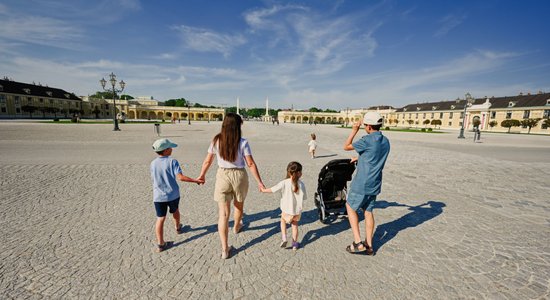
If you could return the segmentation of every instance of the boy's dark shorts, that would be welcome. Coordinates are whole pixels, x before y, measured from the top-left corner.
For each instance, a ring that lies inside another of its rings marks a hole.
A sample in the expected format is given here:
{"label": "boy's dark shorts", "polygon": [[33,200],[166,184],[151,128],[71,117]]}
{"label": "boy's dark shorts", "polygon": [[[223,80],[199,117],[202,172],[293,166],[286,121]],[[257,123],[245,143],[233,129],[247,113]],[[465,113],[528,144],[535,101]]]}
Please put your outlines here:
{"label": "boy's dark shorts", "polygon": [[180,198],[179,197],[176,199],[171,201],[165,202],[154,202],[154,204],[156,212],[157,217],[165,217],[167,213],[168,208],[169,208],[169,212],[173,214],[174,213],[178,210]]}
{"label": "boy's dark shorts", "polygon": [[368,212],[372,212],[373,209],[376,201],[377,196],[375,195],[364,195],[351,192],[350,191],[347,198],[347,202],[352,209],[356,211],[360,209],[362,209]]}

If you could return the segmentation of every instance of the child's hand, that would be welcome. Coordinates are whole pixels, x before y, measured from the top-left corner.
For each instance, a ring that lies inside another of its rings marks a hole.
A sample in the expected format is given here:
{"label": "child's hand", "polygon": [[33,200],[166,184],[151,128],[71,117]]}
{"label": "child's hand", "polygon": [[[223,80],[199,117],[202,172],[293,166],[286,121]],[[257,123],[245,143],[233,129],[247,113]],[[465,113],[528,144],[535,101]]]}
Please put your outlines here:
{"label": "child's hand", "polygon": [[205,183],[205,179],[204,176],[200,176],[196,179],[196,183],[200,185],[203,185]]}

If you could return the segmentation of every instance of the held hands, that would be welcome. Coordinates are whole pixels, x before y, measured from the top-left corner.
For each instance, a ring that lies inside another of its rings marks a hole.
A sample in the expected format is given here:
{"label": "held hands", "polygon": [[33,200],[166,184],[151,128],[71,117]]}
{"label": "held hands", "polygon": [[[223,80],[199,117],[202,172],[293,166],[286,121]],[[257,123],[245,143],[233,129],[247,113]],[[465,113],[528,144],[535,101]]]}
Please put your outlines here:
{"label": "held hands", "polygon": [[197,177],[195,182],[199,185],[203,185],[205,183],[205,179],[204,176],[201,176]]}
{"label": "held hands", "polygon": [[264,182],[260,182],[259,181],[258,186],[260,192],[264,192],[264,190],[267,190],[264,184],[262,183]]}

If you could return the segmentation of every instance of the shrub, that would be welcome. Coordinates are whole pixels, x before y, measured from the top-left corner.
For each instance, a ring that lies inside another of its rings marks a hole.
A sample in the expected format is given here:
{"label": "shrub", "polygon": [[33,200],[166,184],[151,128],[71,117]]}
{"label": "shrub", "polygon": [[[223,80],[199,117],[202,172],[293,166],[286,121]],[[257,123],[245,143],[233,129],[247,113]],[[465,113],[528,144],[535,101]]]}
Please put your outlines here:
{"label": "shrub", "polygon": [[59,118],[54,118],[53,121],[55,122],[59,122]]}
{"label": "shrub", "polygon": [[426,132],[426,130],[427,129],[423,128],[422,127],[421,132]]}
{"label": "shrub", "polygon": [[428,128],[427,130],[428,132],[432,132],[434,130],[432,128]]}
{"label": "shrub", "polygon": [[390,130],[390,127],[385,127],[385,130]]}

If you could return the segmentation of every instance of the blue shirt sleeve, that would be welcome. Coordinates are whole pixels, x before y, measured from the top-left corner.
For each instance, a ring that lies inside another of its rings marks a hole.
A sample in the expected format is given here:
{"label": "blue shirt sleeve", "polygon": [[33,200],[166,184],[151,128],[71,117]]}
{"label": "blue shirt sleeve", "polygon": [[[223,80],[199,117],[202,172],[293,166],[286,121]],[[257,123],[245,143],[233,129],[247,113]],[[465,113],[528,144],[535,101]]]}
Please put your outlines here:
{"label": "blue shirt sleeve", "polygon": [[362,138],[353,143],[352,145],[356,151],[358,153],[361,155],[363,153],[368,149],[368,144],[364,136]]}
{"label": "blue shirt sleeve", "polygon": [[178,161],[174,159],[172,162],[172,168],[174,171],[174,176],[177,176],[177,174],[183,174],[183,173]]}

